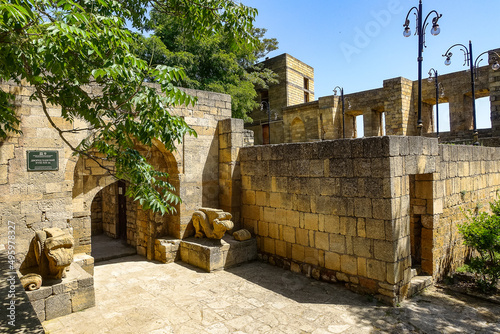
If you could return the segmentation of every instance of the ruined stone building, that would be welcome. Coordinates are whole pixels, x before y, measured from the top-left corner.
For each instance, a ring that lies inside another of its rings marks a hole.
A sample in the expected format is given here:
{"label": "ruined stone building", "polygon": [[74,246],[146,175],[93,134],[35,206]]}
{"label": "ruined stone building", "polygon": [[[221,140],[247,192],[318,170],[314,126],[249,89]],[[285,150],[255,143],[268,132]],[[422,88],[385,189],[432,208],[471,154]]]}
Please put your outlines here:
{"label": "ruined stone building", "polygon": [[[278,121],[271,120],[272,143],[287,143],[339,139],[343,137],[345,123],[345,138],[357,138],[357,122],[363,121],[364,137],[388,135],[416,135],[417,82],[402,77],[384,80],[381,88],[344,95],[346,103],[344,122],[342,118],[342,104],[339,96],[325,96],[314,100],[313,93],[306,90],[306,81],[310,85],[314,82],[313,68],[285,54],[265,61],[264,65],[272,69],[279,75],[280,81],[279,85],[271,85],[269,90],[259,91],[259,102],[266,99],[270,102],[273,117],[278,114]],[[449,103],[450,133],[439,133],[443,141],[450,141],[470,139],[473,121],[470,76],[465,70],[439,76],[439,82],[444,89],[438,103]],[[500,75],[500,71],[494,71],[490,66],[478,67],[476,82],[476,99],[490,96],[492,129],[480,131],[480,137],[484,145],[499,145],[499,140],[490,138],[500,136],[500,92],[495,85]],[[423,134],[428,135],[436,132],[433,114],[433,107],[436,103],[434,82],[423,81],[423,106],[422,110]],[[245,126],[255,132],[255,143],[260,144],[263,137],[262,130],[267,127],[265,107],[263,111],[255,111],[251,116],[260,123]],[[304,80],[304,87],[297,84]],[[494,54],[490,51],[490,63]],[[289,81],[290,76],[295,81]]]}

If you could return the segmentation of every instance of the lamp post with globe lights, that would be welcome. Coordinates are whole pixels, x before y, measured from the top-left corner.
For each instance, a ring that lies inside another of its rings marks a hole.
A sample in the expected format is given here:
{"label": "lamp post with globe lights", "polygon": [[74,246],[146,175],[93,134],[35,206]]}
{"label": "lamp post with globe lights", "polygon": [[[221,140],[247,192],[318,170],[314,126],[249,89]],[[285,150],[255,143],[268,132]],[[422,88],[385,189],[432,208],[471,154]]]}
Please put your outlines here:
{"label": "lamp post with globe lights", "polygon": [[419,0],[419,6],[411,8],[407,14],[404,26],[404,31],[403,33],[404,37],[410,37],[412,33],[411,33],[409,16],[414,10],[416,17],[416,27],[417,31],[415,33],[418,37],[418,59],[417,57],[418,65],[418,103],[417,126],[418,131],[420,136],[422,133],[422,75],[423,50],[425,46],[425,33],[426,29],[429,24],[427,21],[432,14],[436,15],[432,19],[431,35],[437,36],[440,32],[440,28],[438,22],[442,15],[435,10],[432,10],[423,21],[422,0]]}
{"label": "lamp post with globe lights", "polygon": [[475,92],[475,79],[477,75],[476,71],[479,64],[482,60],[482,56],[486,54],[493,53],[496,57],[496,61],[492,65],[492,69],[495,71],[500,69],[500,65],[498,60],[500,59],[500,55],[493,51],[486,51],[482,53],[474,60],[473,55],[472,41],[469,41],[469,47],[462,44],[456,44],[450,47],[443,55],[443,57],[446,57],[445,64],[448,67],[451,63],[451,58],[454,54],[450,51],[455,47],[459,47],[464,54],[465,59],[463,67],[467,65],[470,67],[471,83],[472,96],[473,118],[473,136],[474,140],[473,145],[479,146],[478,136],[477,125],[476,113]]}

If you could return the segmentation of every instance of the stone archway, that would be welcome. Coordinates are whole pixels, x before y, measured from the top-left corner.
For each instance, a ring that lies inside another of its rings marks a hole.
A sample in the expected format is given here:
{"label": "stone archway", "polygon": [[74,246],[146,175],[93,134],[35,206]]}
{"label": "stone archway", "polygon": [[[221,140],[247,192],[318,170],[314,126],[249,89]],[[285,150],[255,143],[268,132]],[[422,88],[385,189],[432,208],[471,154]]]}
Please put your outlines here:
{"label": "stone archway", "polygon": [[[109,200],[110,196],[118,195],[119,189],[117,179],[91,159],[80,157],[74,166],[73,185],[73,216],[72,223],[75,240],[75,253],[84,253],[91,255],[92,213],[94,208],[94,225],[99,224],[95,220],[99,197],[105,200],[104,195]],[[138,203],[127,197],[126,202],[126,211],[127,226],[126,237],[127,243],[135,247],[138,254],[146,256],[151,260],[154,256],[154,240],[159,236],[176,236],[176,231],[180,230],[180,205],[175,206],[177,214],[167,215],[156,214],[148,210],[143,210]],[[176,189],[176,194],[180,195],[180,180],[178,159],[159,142],[155,141],[151,147],[137,146],[136,149],[158,170],[169,174],[168,180]],[[108,223],[107,228],[108,235],[116,238],[118,230],[116,224]],[[106,209],[109,214],[113,215],[110,209]],[[118,208],[115,214],[119,214]],[[112,169],[113,164],[109,165]]]}

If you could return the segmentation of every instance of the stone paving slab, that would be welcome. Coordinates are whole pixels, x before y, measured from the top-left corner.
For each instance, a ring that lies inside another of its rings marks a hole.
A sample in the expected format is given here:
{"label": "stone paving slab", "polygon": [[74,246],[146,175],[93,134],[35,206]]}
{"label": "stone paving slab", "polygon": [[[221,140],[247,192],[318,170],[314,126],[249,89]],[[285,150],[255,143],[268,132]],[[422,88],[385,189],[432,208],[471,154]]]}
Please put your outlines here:
{"label": "stone paving slab", "polygon": [[210,273],[182,263],[162,264],[146,260],[138,255],[125,258],[107,261],[95,267],[96,307],[42,323],[50,334],[93,333],[215,333],[312,333],[316,334],[333,333],[500,333],[500,306],[461,295],[449,295],[433,288],[395,308],[378,304],[374,299],[348,291],[342,285],[324,283],[259,262],[252,262],[231,269]]}

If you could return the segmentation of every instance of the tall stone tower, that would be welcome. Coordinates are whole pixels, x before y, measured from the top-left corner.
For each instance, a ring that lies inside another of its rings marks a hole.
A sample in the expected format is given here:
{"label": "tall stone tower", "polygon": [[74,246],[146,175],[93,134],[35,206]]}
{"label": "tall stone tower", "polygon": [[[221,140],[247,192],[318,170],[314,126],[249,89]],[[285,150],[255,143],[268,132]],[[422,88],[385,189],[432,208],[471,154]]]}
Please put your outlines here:
{"label": "tall stone tower", "polygon": [[282,108],[314,101],[314,69],[310,66],[286,53],[266,60],[263,63],[264,67],[270,69],[275,72],[278,76],[279,83],[272,85],[267,89],[256,87],[258,96],[257,97],[259,104],[264,101],[269,103],[270,111],[270,123],[266,104],[264,103],[262,109],[258,108],[250,114],[254,122],[245,124],[245,128],[254,131],[255,145],[280,143],[284,142]]}

